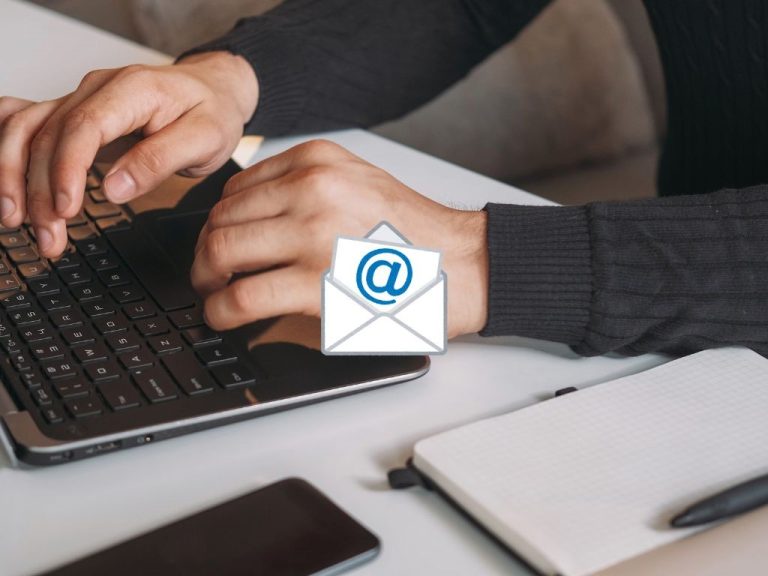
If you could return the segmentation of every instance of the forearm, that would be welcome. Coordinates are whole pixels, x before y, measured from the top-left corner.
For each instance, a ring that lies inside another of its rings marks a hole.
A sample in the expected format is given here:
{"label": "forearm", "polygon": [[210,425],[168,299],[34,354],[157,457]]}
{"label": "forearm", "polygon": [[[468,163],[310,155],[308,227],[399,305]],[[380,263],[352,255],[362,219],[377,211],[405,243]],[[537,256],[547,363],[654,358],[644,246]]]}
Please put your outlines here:
{"label": "forearm", "polygon": [[293,133],[305,133],[354,126],[366,127],[400,116],[424,103],[461,78],[475,65],[512,38],[547,4],[548,0],[375,0],[289,0],[262,16],[244,19],[227,35],[195,50],[226,50],[245,57],[255,70],[260,89],[258,109],[245,131],[269,136]]}
{"label": "forearm", "polygon": [[487,206],[490,274],[488,322],[483,335],[513,334],[564,342],[585,356],[615,351],[633,355],[657,350],[678,353],[725,345],[744,345],[768,355],[768,236],[765,231],[768,220],[768,186],[740,190],[725,190],[714,194],[618,203],[597,203],[580,207],[529,207],[494,205]]}

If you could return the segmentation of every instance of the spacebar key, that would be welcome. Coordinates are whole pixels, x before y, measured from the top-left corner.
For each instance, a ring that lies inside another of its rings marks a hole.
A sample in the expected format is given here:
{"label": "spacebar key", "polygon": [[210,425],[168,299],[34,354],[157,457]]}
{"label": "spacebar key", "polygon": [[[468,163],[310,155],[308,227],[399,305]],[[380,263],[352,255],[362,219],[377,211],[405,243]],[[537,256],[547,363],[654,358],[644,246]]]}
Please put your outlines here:
{"label": "spacebar key", "polygon": [[174,265],[150,240],[148,236],[136,230],[116,230],[105,233],[105,236],[139,280],[155,299],[163,310],[168,311],[191,307],[196,303],[196,296],[189,285],[186,277],[179,277]]}

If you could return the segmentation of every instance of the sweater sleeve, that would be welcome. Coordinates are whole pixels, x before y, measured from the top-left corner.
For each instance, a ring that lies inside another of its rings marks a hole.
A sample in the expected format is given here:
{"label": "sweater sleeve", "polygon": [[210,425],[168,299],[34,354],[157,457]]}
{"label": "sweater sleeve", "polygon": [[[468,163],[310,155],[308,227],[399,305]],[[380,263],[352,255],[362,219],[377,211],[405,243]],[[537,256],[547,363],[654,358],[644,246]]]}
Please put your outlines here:
{"label": "sweater sleeve", "polygon": [[246,126],[246,132],[268,136],[313,132],[348,127],[367,127],[401,116],[424,103],[467,74],[471,68],[513,37],[549,2],[545,0],[289,0],[261,16],[243,19],[226,35],[185,54],[216,50],[225,50],[245,57],[254,68],[260,85],[260,95],[256,114]]}
{"label": "sweater sleeve", "polygon": [[729,189],[710,194],[616,203],[597,203],[576,207],[535,207],[487,204],[490,276],[488,321],[482,335],[511,334],[568,343],[579,354],[590,356],[614,351],[631,355],[654,351],[681,354],[717,346],[744,345],[768,357],[768,186],[762,185],[739,190]]}

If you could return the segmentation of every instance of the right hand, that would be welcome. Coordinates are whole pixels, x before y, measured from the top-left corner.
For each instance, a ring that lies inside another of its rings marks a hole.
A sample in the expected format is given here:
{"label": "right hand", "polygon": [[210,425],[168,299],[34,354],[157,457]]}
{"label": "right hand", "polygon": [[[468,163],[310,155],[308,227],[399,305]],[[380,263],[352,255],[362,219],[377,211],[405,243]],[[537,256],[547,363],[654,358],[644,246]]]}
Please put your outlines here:
{"label": "right hand", "polygon": [[193,177],[205,175],[222,166],[239,142],[245,124],[254,113],[258,100],[258,84],[252,67],[242,58],[223,51],[193,55],[169,66],[137,66],[89,72],[73,93],[54,100],[36,103],[9,97],[0,97],[0,222],[7,227],[19,227],[28,212],[35,231],[39,250],[44,257],[57,257],[67,246],[66,219],[76,215],[82,206],[86,175],[100,148],[121,137],[139,131],[144,137],[114,163],[104,180],[104,193],[111,202],[124,203],[153,189],[174,172]]}

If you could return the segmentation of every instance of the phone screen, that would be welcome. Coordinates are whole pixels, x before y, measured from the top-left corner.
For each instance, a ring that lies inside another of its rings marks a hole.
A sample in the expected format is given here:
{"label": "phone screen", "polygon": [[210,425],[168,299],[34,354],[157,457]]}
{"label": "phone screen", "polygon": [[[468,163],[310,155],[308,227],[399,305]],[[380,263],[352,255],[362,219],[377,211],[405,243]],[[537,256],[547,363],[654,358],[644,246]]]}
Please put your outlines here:
{"label": "phone screen", "polygon": [[241,575],[306,576],[314,574],[333,574],[376,556],[379,548],[378,538],[352,518],[306,481],[294,478],[283,480],[105,550],[48,573],[52,576],[129,575]]}

